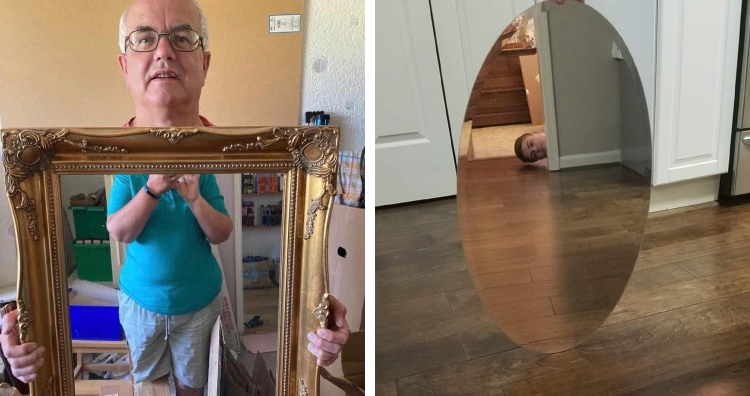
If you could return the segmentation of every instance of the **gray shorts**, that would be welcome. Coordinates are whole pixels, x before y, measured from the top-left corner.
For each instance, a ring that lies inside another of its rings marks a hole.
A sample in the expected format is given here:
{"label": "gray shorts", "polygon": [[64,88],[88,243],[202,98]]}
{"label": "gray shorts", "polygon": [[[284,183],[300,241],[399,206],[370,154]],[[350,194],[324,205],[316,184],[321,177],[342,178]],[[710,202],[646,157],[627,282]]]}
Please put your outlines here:
{"label": "gray shorts", "polygon": [[119,292],[119,318],[125,333],[133,363],[132,375],[135,383],[155,380],[172,373],[179,382],[189,387],[198,388],[205,386],[208,379],[209,347],[211,330],[221,312],[221,301],[220,294],[207,306],[194,313],[182,315],[162,315],[144,309],[124,293]]}

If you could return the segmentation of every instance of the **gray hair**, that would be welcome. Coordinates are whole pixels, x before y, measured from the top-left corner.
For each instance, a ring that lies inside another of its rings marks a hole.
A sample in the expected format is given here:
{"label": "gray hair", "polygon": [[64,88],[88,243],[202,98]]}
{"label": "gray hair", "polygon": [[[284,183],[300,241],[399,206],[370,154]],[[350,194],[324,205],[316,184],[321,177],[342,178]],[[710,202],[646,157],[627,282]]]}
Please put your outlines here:
{"label": "gray hair", "polygon": [[[200,5],[196,0],[193,1],[198,10],[200,18],[201,30],[200,34],[202,38],[203,48],[204,52],[209,50],[209,33],[207,21],[204,13]],[[125,21],[130,8],[129,5],[123,12],[120,18],[119,27],[119,46],[121,53],[125,54],[126,50],[125,41],[127,37],[128,33]]]}

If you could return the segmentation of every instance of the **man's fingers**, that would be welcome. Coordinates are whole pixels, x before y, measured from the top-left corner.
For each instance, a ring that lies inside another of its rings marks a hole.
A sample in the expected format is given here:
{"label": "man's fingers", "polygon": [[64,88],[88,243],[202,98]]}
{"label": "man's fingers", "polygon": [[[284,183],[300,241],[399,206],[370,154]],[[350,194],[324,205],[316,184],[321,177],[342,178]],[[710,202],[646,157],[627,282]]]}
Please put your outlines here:
{"label": "man's fingers", "polygon": [[342,345],[348,343],[349,330],[348,325],[344,320],[344,327],[340,329],[336,330],[326,329],[318,329],[315,333],[317,336],[327,341]]}
{"label": "man's fingers", "polygon": [[[14,375],[19,379],[25,383],[28,383],[36,379],[37,374],[36,373],[39,368],[44,364],[44,359],[40,358],[37,363],[29,367],[21,368],[12,368]],[[15,374],[19,372],[22,374]]]}
{"label": "man's fingers", "polygon": [[[4,355],[8,358],[13,358],[28,357],[27,355],[33,356],[35,358],[38,353],[41,353],[37,350],[40,349],[42,354],[44,352],[44,348],[38,348],[37,344],[33,342],[27,342],[29,343],[12,345],[3,351]],[[32,355],[31,354],[36,351],[36,354]]]}
{"label": "man's fingers", "polygon": [[11,334],[13,331],[17,323],[18,310],[14,310],[5,314],[2,319],[2,330],[1,334]]}
{"label": "man's fingers", "polygon": [[[347,339],[348,339],[348,335],[350,331],[348,324],[344,316],[342,316],[336,318],[336,324],[339,329],[339,331],[343,332],[347,335]],[[346,343],[346,341],[343,342]]]}
{"label": "man's fingers", "polygon": [[[340,342],[332,341],[322,337],[315,333],[310,332],[312,333],[308,333],[308,340],[319,349],[337,355],[341,350],[346,341]],[[329,338],[336,339],[340,339],[340,335],[336,335]],[[322,330],[318,330],[319,334]],[[330,330],[326,331],[330,333]]]}
{"label": "man's fingers", "polygon": [[335,317],[345,317],[347,312],[347,310],[345,306],[337,299],[332,295],[329,295],[329,304],[331,312],[332,312]]}
{"label": "man's fingers", "polygon": [[15,377],[17,378],[21,381],[28,384],[36,379],[36,374],[33,374],[29,376],[19,376]]}
{"label": "man's fingers", "polygon": [[11,367],[11,371],[20,379],[25,382],[32,381],[35,377],[37,370],[44,364],[44,360],[43,356],[44,348],[38,348],[35,352],[27,356],[23,356],[15,358],[11,358],[6,355],[8,361]]}
{"label": "man's fingers", "polygon": [[331,353],[322,349],[311,343],[308,343],[308,349],[311,353],[317,357],[317,359],[319,366],[321,362],[330,362],[327,364],[333,363],[339,355],[337,354]]}

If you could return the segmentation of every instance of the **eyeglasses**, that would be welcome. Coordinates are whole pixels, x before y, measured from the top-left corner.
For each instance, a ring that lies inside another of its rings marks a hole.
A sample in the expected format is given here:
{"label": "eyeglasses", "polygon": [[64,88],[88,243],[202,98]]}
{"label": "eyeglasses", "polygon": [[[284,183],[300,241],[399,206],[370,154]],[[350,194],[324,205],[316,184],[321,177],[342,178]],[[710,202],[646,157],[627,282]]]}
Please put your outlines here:
{"label": "eyeglasses", "polygon": [[196,50],[199,46],[203,46],[202,39],[198,32],[188,29],[180,29],[172,31],[168,33],[159,33],[152,29],[142,29],[131,32],[126,39],[126,46],[137,52],[149,52],[153,51],[157,48],[159,40],[162,36],[167,36],[171,46],[174,50],[182,52],[191,52]]}

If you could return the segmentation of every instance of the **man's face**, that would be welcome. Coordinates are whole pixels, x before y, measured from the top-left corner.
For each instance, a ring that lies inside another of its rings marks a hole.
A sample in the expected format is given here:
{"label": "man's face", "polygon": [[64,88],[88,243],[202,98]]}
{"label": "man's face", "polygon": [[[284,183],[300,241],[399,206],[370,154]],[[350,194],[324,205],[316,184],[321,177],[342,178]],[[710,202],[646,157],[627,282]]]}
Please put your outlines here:
{"label": "man's face", "polygon": [[524,156],[525,157],[531,160],[538,160],[542,159],[547,158],[546,133],[541,133],[535,132],[530,136],[526,137],[523,141],[521,149]]}
{"label": "man's face", "polygon": [[[203,51],[202,46],[192,52],[180,52],[172,49],[167,36],[161,36],[156,49],[151,52],[136,52],[128,47],[125,54],[119,55],[118,60],[127,84],[137,105],[167,107],[198,103],[209,65],[210,53]],[[167,33],[179,28],[189,28],[201,33],[200,17],[197,9],[192,0],[136,0],[128,12],[125,23],[128,34],[137,29],[149,28],[161,33]]]}

